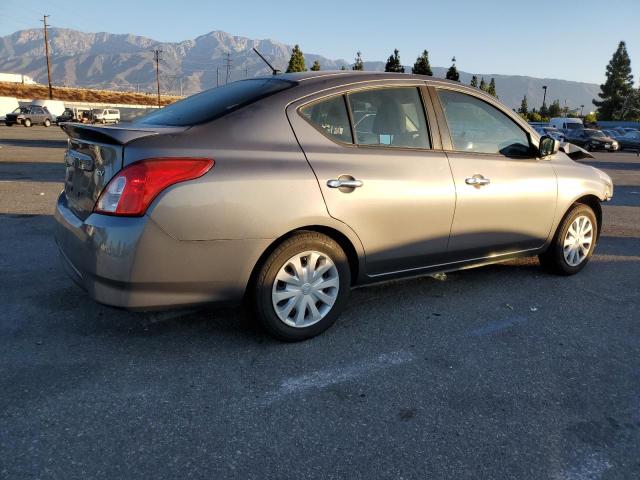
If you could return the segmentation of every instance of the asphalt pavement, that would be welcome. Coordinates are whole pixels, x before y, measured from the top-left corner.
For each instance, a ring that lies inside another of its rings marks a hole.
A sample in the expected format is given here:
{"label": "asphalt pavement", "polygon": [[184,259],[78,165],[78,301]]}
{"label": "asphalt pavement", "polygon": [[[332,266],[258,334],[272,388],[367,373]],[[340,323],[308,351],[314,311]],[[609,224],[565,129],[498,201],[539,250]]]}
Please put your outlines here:
{"label": "asphalt pavement", "polygon": [[535,258],[448,274],[444,280],[427,277],[354,290],[347,310],[332,329],[312,340],[296,344],[278,343],[254,327],[241,308],[219,307],[182,311],[134,313],[98,305],[68,279],[61,267],[52,235],[54,202],[62,187],[64,135],[58,128],[0,127],[0,479],[224,478],[475,479],[640,479],[640,157],[626,152],[600,153],[589,163],[611,174],[616,185],[614,201],[604,205],[604,229],[594,257],[579,275],[562,278],[542,273]]}

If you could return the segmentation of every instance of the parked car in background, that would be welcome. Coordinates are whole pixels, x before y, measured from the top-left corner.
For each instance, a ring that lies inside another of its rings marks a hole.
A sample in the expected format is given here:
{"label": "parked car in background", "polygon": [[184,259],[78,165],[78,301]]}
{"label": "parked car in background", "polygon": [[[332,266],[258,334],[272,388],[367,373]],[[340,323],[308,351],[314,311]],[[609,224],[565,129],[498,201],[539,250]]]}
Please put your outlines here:
{"label": "parked car in background", "polygon": [[35,105],[31,105],[24,107],[20,107],[13,112],[6,115],[5,123],[8,127],[16,124],[20,124],[30,128],[33,125],[44,125],[46,128],[56,121],[56,117],[50,113],[46,107]]}
{"label": "parked car in background", "polygon": [[29,105],[44,107],[55,117],[59,116],[64,112],[65,108],[64,101],[58,100],[54,100],[46,99],[44,100],[33,100]]}
{"label": "parked car in background", "polygon": [[586,265],[595,248],[602,222],[601,202],[611,199],[614,187],[608,174],[573,160],[592,156],[577,147],[537,134],[521,117],[488,93],[458,83],[419,75],[366,72],[311,72],[240,80],[193,96],[153,112],[127,126],[89,126],[69,123],[61,126],[68,135],[65,186],[57,201],[55,235],[68,273],[100,303],[140,309],[246,299],[268,332],[283,340],[296,341],[316,336],[331,326],[346,305],[351,287],[392,279],[466,268],[523,256],[538,256],[544,268],[561,275],[574,275]]}
{"label": "parked car in background", "polygon": [[84,112],[87,112],[91,110],[89,107],[68,107],[62,114],[56,118],[57,123],[70,122],[78,122],[82,121],[83,116]]}
{"label": "parked car in background", "polygon": [[116,124],[120,122],[120,111],[117,109],[92,109],[92,118],[94,123],[100,123],[104,124],[111,123]]}
{"label": "parked car in background", "polygon": [[566,142],[567,141],[584,148],[589,151],[594,150],[604,150],[615,151],[619,149],[619,142],[606,135],[601,131],[594,129],[584,129],[582,130],[570,130],[567,136]]}
{"label": "parked car in background", "polygon": [[631,131],[622,136],[620,136],[618,140],[622,149],[627,150],[640,151],[640,131]]}
{"label": "parked car in background", "polygon": [[542,127],[538,126],[533,128],[541,135],[547,135],[561,142],[565,142],[565,134],[561,131],[553,127]]}
{"label": "parked car in background", "polygon": [[0,121],[4,122],[7,113],[13,112],[19,108],[19,103],[15,97],[0,97]]}

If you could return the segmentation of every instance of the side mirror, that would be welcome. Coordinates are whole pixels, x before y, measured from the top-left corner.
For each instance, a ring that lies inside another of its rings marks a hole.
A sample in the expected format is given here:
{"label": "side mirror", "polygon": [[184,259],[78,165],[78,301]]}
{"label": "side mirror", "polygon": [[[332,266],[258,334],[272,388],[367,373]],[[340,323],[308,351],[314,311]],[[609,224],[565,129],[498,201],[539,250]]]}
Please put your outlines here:
{"label": "side mirror", "polygon": [[540,138],[539,147],[538,152],[540,157],[546,157],[554,154],[558,152],[560,147],[560,141],[556,140],[549,136],[545,135]]}

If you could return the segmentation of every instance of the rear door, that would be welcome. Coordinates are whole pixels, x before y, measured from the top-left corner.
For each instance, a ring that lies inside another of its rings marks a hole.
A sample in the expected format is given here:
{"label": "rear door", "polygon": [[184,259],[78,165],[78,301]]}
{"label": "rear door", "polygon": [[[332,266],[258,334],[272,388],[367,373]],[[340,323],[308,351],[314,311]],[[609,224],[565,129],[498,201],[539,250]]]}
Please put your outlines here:
{"label": "rear door", "polygon": [[349,91],[345,88],[291,105],[288,110],[288,116],[302,148],[316,175],[330,215],[351,227],[362,241],[366,255],[367,275],[377,275],[420,268],[442,261],[446,251],[455,202],[455,192],[446,154],[442,151],[434,115],[430,103],[423,105],[422,100],[427,91],[423,86],[402,84],[372,87]]}
{"label": "rear door", "polygon": [[431,91],[437,111],[441,113],[441,126],[455,184],[457,199],[449,244],[449,252],[453,260],[467,260],[538,248],[544,244],[549,236],[555,214],[557,195],[557,181],[554,169],[548,160],[537,158],[527,132],[496,105],[474,95],[459,91],[441,88]]}

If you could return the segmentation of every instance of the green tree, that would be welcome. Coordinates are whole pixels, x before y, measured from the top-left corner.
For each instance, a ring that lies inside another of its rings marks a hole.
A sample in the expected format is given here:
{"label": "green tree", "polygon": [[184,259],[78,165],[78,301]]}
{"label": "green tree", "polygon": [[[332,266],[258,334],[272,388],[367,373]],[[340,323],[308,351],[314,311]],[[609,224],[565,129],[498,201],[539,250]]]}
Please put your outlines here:
{"label": "green tree", "polygon": [[527,96],[525,95],[522,100],[520,108],[518,109],[518,113],[526,117],[528,114],[528,107]]}
{"label": "green tree", "polygon": [[448,70],[446,74],[446,78],[450,80],[457,81],[459,81],[459,74],[457,70],[455,62],[456,62],[456,60],[454,56],[452,59],[452,64],[450,68]]}
{"label": "green tree", "polygon": [[286,73],[303,72],[307,71],[305,63],[304,55],[297,43],[293,48],[291,57],[287,68]]}
{"label": "green tree", "polygon": [[478,88],[478,77],[475,75],[473,75],[471,81],[470,86],[476,88]]}
{"label": "green tree", "polygon": [[543,121],[543,117],[537,112],[534,110],[528,114],[528,120],[531,122],[541,122]]}
{"label": "green tree", "polygon": [[585,124],[592,124],[597,122],[598,118],[598,116],[596,112],[592,112],[586,115],[585,115],[583,120]]}
{"label": "green tree", "polygon": [[482,77],[479,86],[480,90],[487,92],[488,88],[486,83],[484,79],[484,77]]}
{"label": "green tree", "polygon": [[321,66],[318,60],[315,60],[311,68],[309,69],[312,71],[319,71],[321,70]]}
{"label": "green tree", "polygon": [[341,68],[342,71],[344,71],[348,70],[346,66],[342,65]]}
{"label": "green tree", "polygon": [[606,80],[604,84],[600,85],[601,92],[599,93],[600,101],[593,100],[594,105],[598,107],[598,112],[600,120],[620,120],[624,119],[625,111],[633,92],[633,77],[631,73],[631,62],[627,51],[625,42],[621,41],[616,51],[613,55],[606,69]]}
{"label": "green tree", "polygon": [[488,87],[487,90],[488,93],[493,96],[497,98],[498,97],[497,95],[496,88],[495,79],[492,77]]}
{"label": "green tree", "polygon": [[559,100],[555,100],[551,105],[549,108],[548,112],[548,116],[552,118],[561,116],[562,110]]}
{"label": "green tree", "polygon": [[539,112],[542,117],[545,118],[549,116],[549,110],[546,104],[546,102],[543,102],[542,107],[541,107]]}
{"label": "green tree", "polygon": [[412,74],[418,74],[422,75],[433,76],[433,73],[430,64],[428,56],[428,51],[424,50],[422,54],[417,58],[415,63],[412,69]]}
{"label": "green tree", "polygon": [[394,49],[394,53],[388,59],[385,66],[385,72],[405,73],[405,70],[400,61],[399,53],[399,49]]}
{"label": "green tree", "polygon": [[355,60],[352,70],[357,71],[363,71],[364,69],[364,65],[360,51],[358,51]]}

